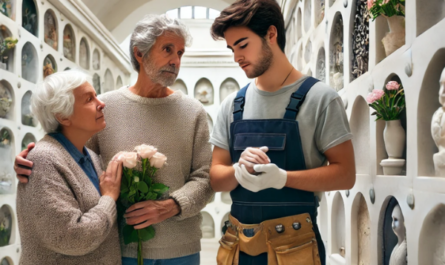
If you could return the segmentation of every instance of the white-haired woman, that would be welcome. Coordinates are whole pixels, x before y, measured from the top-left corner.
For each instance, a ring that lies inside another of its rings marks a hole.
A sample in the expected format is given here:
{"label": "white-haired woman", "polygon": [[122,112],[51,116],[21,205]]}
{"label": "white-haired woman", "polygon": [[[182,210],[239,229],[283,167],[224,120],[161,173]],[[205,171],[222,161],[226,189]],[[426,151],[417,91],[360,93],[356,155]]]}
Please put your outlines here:
{"label": "white-haired woman", "polygon": [[50,75],[44,80],[43,84],[32,96],[31,109],[47,134],[36,145],[27,158],[34,164],[28,184],[19,184],[17,198],[17,210],[22,249],[20,264],[62,264],[66,265],[107,264],[121,264],[121,258],[116,217],[117,215],[115,204],[120,192],[121,162],[111,161],[106,172],[102,172],[100,158],[85,146],[87,140],[106,126],[102,110],[106,105],[97,98],[94,88],[87,81],[87,76],[79,72],[71,70]]}

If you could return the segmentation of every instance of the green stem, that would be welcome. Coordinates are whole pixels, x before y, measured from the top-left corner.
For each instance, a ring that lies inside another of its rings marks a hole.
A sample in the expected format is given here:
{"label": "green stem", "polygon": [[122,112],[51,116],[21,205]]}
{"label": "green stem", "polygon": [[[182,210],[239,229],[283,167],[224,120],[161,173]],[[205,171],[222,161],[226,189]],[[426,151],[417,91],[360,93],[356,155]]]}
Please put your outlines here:
{"label": "green stem", "polygon": [[144,264],[142,253],[142,242],[140,232],[140,230],[138,230],[138,265],[144,265],[143,262]]}
{"label": "green stem", "polygon": [[142,164],[142,168],[143,172],[142,177],[145,182],[146,180],[146,175],[145,177],[146,167],[146,159],[141,160],[143,161]]}

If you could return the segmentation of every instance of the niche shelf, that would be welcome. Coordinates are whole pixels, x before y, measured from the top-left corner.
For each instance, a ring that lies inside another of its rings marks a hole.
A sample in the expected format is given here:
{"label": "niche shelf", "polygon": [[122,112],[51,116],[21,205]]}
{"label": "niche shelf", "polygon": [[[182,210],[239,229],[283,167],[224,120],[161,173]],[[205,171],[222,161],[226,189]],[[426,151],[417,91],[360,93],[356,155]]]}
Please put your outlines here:
{"label": "niche shelf", "polygon": [[194,95],[196,99],[200,101],[203,105],[212,105],[214,102],[214,89],[212,83],[206,78],[201,78],[196,84],[195,86]]}
{"label": "niche shelf", "polygon": [[220,89],[220,103],[222,103],[225,98],[229,95],[235,92],[240,90],[240,87],[238,83],[235,79],[231,78],[228,78],[221,84]]}
{"label": "niche shelf", "polygon": [[169,88],[172,88],[174,90],[178,91],[178,90],[182,92],[182,93],[186,95],[188,94],[186,85],[185,84],[183,80],[179,79],[177,79],[174,84]]}

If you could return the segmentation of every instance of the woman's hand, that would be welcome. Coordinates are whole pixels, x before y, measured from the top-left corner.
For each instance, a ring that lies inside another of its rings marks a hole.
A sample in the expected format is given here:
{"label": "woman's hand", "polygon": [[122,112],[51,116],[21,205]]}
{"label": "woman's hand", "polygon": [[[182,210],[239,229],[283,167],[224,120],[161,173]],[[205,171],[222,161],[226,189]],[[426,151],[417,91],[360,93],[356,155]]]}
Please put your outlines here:
{"label": "woman's hand", "polygon": [[120,190],[122,173],[122,162],[120,161],[112,160],[108,165],[106,172],[103,172],[101,176],[100,177],[100,189],[102,196],[109,196],[114,199],[115,202],[118,198],[120,194]]}

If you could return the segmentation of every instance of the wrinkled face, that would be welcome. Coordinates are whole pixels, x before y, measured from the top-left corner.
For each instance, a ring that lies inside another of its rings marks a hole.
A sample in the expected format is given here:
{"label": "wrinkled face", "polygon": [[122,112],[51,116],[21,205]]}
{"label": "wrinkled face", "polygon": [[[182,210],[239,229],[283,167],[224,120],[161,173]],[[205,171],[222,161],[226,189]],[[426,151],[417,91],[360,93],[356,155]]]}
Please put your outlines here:
{"label": "wrinkled face", "polygon": [[224,32],[224,36],[227,43],[227,47],[232,50],[234,56],[234,60],[245,72],[248,78],[254,78],[262,75],[270,67],[273,57],[272,51],[265,39],[262,38],[246,27],[230,27]]}
{"label": "wrinkled face", "polygon": [[440,81],[439,100],[439,101],[445,108],[445,69],[444,69],[441,76]]}
{"label": "wrinkled face", "polygon": [[103,113],[103,108],[105,107],[105,103],[101,101],[96,97],[96,93],[92,85],[87,82],[77,88],[73,90],[73,92],[75,99],[73,113],[68,119],[69,123],[69,127],[73,128],[79,131],[84,131],[89,133],[94,134],[100,131],[105,128],[106,124]]}
{"label": "wrinkled face", "polygon": [[179,72],[181,59],[185,49],[185,42],[183,38],[171,32],[167,32],[157,38],[155,43],[150,50],[147,56],[144,56],[143,61],[143,67],[146,74],[152,81],[165,87],[173,85]]}

